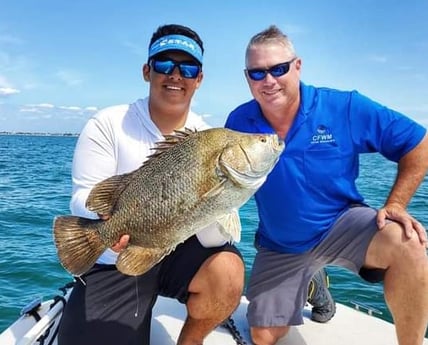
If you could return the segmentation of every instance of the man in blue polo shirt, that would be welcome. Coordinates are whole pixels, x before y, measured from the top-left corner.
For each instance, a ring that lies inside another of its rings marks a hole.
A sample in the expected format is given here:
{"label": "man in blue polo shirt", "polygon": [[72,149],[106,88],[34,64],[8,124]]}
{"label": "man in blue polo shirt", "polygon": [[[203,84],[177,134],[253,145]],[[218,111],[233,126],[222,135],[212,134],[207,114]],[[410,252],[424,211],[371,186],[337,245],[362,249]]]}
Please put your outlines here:
{"label": "man in blue polo shirt", "polygon": [[[383,281],[385,298],[394,319],[399,345],[421,344],[428,322],[428,261],[426,252],[427,238],[426,231],[421,224],[405,211],[409,201],[423,180],[428,168],[428,139],[426,129],[405,116],[375,102],[355,91],[347,92],[305,85],[300,81],[301,59],[296,56],[292,43],[277,27],[272,26],[253,37],[247,46],[245,75],[254,99],[236,108],[228,117],[226,127],[244,132],[277,133],[285,142],[286,148],[276,166],[255,196],[259,215],[259,224],[256,235],[257,253],[247,291],[249,301],[248,318],[254,343],[259,345],[272,344],[289,331],[289,326],[303,324],[301,309],[305,304],[310,278],[326,264],[339,265],[358,273],[367,281]],[[359,166],[359,153],[378,152],[388,159],[398,163],[397,177],[383,207],[378,210],[368,207],[355,185]]]}

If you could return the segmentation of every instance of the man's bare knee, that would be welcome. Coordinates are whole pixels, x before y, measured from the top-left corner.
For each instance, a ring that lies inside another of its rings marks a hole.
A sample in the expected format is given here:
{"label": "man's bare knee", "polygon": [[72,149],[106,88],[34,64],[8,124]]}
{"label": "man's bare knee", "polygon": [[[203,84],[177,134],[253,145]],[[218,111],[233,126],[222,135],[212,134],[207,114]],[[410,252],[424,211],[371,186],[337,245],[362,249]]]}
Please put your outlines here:
{"label": "man's bare knee", "polygon": [[233,253],[229,252],[222,252],[214,255],[205,261],[191,282],[188,290],[191,294],[187,303],[188,312],[194,319],[217,318],[226,318],[236,308],[239,303],[244,286],[244,265],[240,257]]}
{"label": "man's bare knee", "polygon": [[289,332],[290,327],[285,326],[283,327],[251,327],[251,336],[252,340],[255,345],[275,345],[279,339]]}

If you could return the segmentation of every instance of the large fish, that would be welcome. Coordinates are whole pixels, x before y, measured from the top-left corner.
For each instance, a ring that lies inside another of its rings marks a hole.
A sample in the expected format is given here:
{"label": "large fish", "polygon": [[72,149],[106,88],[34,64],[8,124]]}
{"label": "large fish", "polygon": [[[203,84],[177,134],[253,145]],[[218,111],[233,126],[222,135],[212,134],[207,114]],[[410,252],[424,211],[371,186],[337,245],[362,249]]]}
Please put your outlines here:
{"label": "large fish", "polygon": [[116,264],[119,271],[128,275],[140,275],[147,271],[184,241],[204,227],[216,222],[220,223],[220,229],[233,240],[240,237],[240,223],[236,210],[246,202],[262,184],[274,166],[284,148],[284,144],[276,135],[246,134],[222,128],[213,128],[207,130],[194,132],[187,129],[166,137],[164,141],[157,144],[153,155],[136,170],[126,174],[114,176],[95,185],[88,197],[86,205],[88,209],[101,215],[108,216],[106,220],[94,220],[73,216],[58,216],[54,222],[54,238],[59,258],[65,269],[78,276],[89,270],[105,249],[117,243],[122,235],[130,234],[129,246],[119,254]]}

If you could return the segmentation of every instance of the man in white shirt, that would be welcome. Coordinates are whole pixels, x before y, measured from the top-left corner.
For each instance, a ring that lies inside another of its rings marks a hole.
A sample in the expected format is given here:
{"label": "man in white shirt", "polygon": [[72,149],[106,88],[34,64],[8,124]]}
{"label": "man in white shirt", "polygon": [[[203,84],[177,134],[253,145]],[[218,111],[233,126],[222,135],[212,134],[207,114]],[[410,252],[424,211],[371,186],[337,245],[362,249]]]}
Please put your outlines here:
{"label": "man in white shirt", "polygon": [[[186,304],[188,315],[178,340],[178,344],[201,344],[208,333],[229,316],[239,302],[244,284],[244,265],[238,250],[220,232],[217,224],[212,224],[177,247],[175,251],[146,273],[137,277],[123,275],[115,267],[117,252],[126,247],[129,236],[123,236],[119,243],[102,254],[93,268],[77,280],[63,315],[58,336],[59,345],[112,344],[150,344],[151,311],[158,295],[175,298]],[[149,47],[148,61],[142,69],[144,80],[150,83],[149,96],[128,105],[113,106],[100,111],[87,124],[80,135],[74,154],[72,173],[73,185],[71,208],[73,214],[89,218],[98,218],[97,214],[92,213],[85,208],[86,199],[95,184],[109,177],[136,170],[152,152],[151,148],[167,134],[171,134],[174,130],[186,127],[201,130],[209,127],[201,118],[190,110],[191,100],[203,77],[202,68],[203,44],[199,36],[191,29],[178,25],[163,25],[153,34]]]}

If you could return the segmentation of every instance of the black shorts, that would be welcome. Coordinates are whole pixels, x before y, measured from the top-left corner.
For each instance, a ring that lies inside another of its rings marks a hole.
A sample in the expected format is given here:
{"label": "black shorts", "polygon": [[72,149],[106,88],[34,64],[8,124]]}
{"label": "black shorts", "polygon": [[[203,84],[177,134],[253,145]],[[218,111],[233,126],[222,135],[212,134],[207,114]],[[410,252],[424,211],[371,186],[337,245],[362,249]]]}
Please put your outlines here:
{"label": "black shorts", "polygon": [[184,303],[188,300],[188,287],[194,276],[205,260],[215,253],[226,251],[235,253],[241,256],[237,248],[229,244],[220,247],[204,248],[194,236],[178,246],[169,256],[143,275],[135,277],[124,275],[117,270],[115,265],[96,265],[88,272],[81,277],[85,284],[77,279],[69,300],[64,310],[59,329],[58,340],[59,345],[119,344],[124,345],[150,345],[150,338],[151,312],[158,295],[174,298]]}

